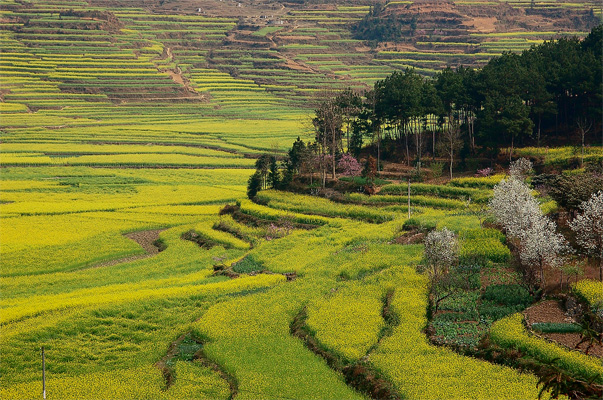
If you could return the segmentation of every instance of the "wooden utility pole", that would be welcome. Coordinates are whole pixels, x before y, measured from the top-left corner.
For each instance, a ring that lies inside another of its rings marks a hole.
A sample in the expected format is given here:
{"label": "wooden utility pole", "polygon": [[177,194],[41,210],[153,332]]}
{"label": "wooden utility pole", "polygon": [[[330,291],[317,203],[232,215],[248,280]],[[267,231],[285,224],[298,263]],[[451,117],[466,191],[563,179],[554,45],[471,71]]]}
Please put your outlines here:
{"label": "wooden utility pole", "polygon": [[43,387],[43,399],[46,399],[46,394],[45,375],[45,351],[44,347],[41,348],[42,356],[42,369]]}

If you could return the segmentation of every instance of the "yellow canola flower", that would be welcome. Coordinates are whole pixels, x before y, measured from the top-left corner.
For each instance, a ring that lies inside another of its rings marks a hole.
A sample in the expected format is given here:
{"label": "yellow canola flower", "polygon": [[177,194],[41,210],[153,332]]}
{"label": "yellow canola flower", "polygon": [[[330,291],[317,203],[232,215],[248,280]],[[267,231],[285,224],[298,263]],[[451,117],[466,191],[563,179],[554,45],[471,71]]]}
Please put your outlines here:
{"label": "yellow canola flower", "polygon": [[595,382],[603,384],[603,365],[599,359],[581,353],[577,351],[570,351],[554,343],[549,342],[543,339],[529,335],[525,328],[523,314],[517,313],[504,318],[494,323],[491,328],[490,336],[493,341],[503,347],[517,349],[522,351],[544,363],[553,363],[554,359],[563,368],[588,380],[594,378]]}
{"label": "yellow canola flower", "polygon": [[603,282],[585,279],[578,282],[573,286],[574,291],[575,291],[583,297],[593,306],[597,308],[603,308]]}
{"label": "yellow canola flower", "polygon": [[180,278],[174,278],[162,280],[156,280],[146,284],[134,283],[112,285],[88,289],[81,289],[68,293],[53,295],[46,295],[32,296],[25,299],[16,299],[3,302],[0,323],[4,324],[50,311],[63,310],[75,307],[96,307],[100,305],[163,298],[186,296],[207,296],[276,285],[287,279],[281,275],[261,275],[245,277],[216,283],[197,284],[212,273],[206,270]]}
{"label": "yellow canola flower", "polygon": [[382,290],[378,287],[373,287],[357,284],[336,292],[332,295],[314,302],[308,307],[308,314],[307,325],[312,331],[316,332],[315,336],[323,345],[341,355],[348,361],[354,361],[364,356],[372,346],[376,344],[381,330],[385,325],[381,315],[383,304],[381,300]]}
{"label": "yellow canola flower", "polygon": [[[141,400],[185,400],[196,399],[227,400],[230,395],[229,384],[214,371],[197,363],[178,361],[173,366],[174,381],[168,390],[165,390],[166,383],[159,368],[152,365],[134,368],[91,373],[77,376],[63,377],[59,375],[48,374],[46,383],[47,399],[68,400],[75,400],[95,398],[102,399]],[[13,400],[36,399],[40,397],[41,386],[39,382],[31,382],[11,385],[7,387],[0,388],[0,397],[5,400]]]}
{"label": "yellow canola flower", "polygon": [[495,365],[483,361],[460,355],[448,349],[431,345],[422,331],[427,322],[426,311],[428,290],[426,277],[417,274],[412,268],[403,267],[397,278],[391,308],[400,317],[400,323],[394,329],[392,336],[383,339],[377,349],[370,357],[371,363],[391,381],[402,396],[406,398],[414,398],[430,400],[443,399],[538,399],[537,378],[533,375],[521,374],[512,368]]}

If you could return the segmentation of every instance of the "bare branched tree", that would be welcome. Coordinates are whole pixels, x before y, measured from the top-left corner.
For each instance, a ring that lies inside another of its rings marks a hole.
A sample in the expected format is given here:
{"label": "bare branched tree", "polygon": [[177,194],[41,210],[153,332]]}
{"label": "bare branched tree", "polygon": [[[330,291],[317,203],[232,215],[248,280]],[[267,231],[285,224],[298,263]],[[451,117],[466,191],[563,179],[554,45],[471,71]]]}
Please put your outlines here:
{"label": "bare branched tree", "polygon": [[456,119],[450,121],[449,121],[448,125],[444,128],[440,138],[440,142],[439,147],[441,152],[444,153],[449,160],[449,174],[451,180],[453,176],[453,166],[456,154],[463,145],[460,127]]}

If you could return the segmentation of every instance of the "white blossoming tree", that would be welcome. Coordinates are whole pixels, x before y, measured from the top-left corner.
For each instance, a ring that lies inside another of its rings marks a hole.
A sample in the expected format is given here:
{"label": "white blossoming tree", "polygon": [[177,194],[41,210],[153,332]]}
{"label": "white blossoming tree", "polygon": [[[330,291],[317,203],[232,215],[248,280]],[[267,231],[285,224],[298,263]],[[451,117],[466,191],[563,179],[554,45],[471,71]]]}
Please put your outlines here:
{"label": "white blossoming tree", "polygon": [[440,231],[432,231],[425,237],[425,261],[427,265],[427,270],[430,280],[435,311],[436,313],[440,302],[454,293],[459,286],[457,275],[450,273],[450,269],[454,267],[458,262],[459,245],[456,234],[450,230],[445,228]]}
{"label": "white blossoming tree", "polygon": [[521,180],[512,177],[508,179],[504,179],[494,187],[494,194],[489,203],[489,209],[496,219],[503,227],[509,236],[518,237],[522,235],[531,225],[535,221],[534,216],[539,215],[540,211],[538,204],[532,195],[529,187]]}
{"label": "white blossoming tree", "polygon": [[432,231],[425,237],[425,259],[430,269],[430,274],[435,275],[439,273],[438,271],[444,271],[450,266],[456,263],[458,259],[458,241],[455,233],[447,228],[443,228],[441,231]]}
{"label": "white blossoming tree", "polygon": [[532,294],[539,287],[545,287],[544,267],[558,267],[564,262],[563,255],[571,250],[564,237],[556,232],[556,224],[547,217],[543,215],[536,199],[532,196],[530,188],[523,182],[525,172],[531,169],[531,163],[527,160],[520,163],[520,158],[512,168],[512,176],[502,181],[494,187],[494,195],[489,204],[490,211],[495,217],[498,223],[502,225],[508,236],[513,239],[518,250],[524,281]]}
{"label": "white blossoming tree", "polygon": [[517,178],[523,180],[532,172],[533,168],[533,163],[526,158],[522,157],[515,161],[510,163],[509,173],[511,177]]}
{"label": "white blossoming tree", "polygon": [[571,250],[564,236],[556,232],[556,224],[547,217],[541,214],[532,216],[533,220],[530,223],[530,227],[519,235],[520,247],[519,255],[521,263],[529,269],[533,275],[537,274],[535,269],[537,266],[539,275],[538,279],[541,283],[541,287],[545,285],[544,267],[547,266],[555,268],[560,268],[565,261],[564,255],[569,253]]}
{"label": "white blossoming tree", "polygon": [[585,249],[588,254],[599,259],[599,270],[600,280],[603,281],[603,190],[593,194],[589,200],[579,205],[583,212],[574,219],[570,224],[571,229],[575,232],[577,242],[581,247]]}

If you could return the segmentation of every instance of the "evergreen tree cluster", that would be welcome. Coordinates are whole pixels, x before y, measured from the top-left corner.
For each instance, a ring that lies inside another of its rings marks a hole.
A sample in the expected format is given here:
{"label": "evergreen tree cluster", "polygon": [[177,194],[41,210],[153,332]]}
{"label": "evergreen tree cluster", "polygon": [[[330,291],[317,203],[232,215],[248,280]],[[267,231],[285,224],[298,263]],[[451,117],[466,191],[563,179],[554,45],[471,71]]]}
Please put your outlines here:
{"label": "evergreen tree cluster", "polygon": [[[437,151],[437,141],[443,141],[445,149],[452,146],[467,154],[476,152],[476,148],[492,150],[492,155],[498,154],[499,149],[519,145],[566,144],[603,144],[601,117],[603,107],[602,96],[602,68],[603,26],[599,25],[584,39],[564,38],[535,46],[521,54],[507,53],[493,59],[481,69],[460,67],[455,69],[447,68],[431,78],[424,78],[411,69],[396,72],[375,84],[373,89],[361,95],[361,103],[349,124],[350,134],[349,141],[351,153],[358,151],[364,138],[371,137],[378,145],[395,143],[404,148],[407,162],[419,161],[426,148],[433,154]],[[460,142],[453,140],[457,131]],[[445,132],[451,140],[443,140]]]}
{"label": "evergreen tree cluster", "polygon": [[368,14],[361,20],[351,26],[354,39],[382,42],[392,42],[401,41],[405,38],[412,36],[417,26],[417,21],[416,16],[406,16],[402,14],[387,14],[383,5],[379,3],[375,3],[371,8]]}
{"label": "evergreen tree cluster", "polygon": [[462,155],[481,153],[495,158],[502,149],[518,145],[565,144],[579,145],[603,143],[602,117],[603,101],[602,66],[603,24],[592,30],[585,39],[567,38],[546,42],[520,54],[508,53],[492,59],[481,69],[460,67],[444,69],[432,78],[424,78],[411,69],[395,72],[383,80],[377,81],[372,89],[362,93],[350,89],[337,93],[328,93],[318,102],[312,122],[315,132],[314,142],[306,143],[298,138],[279,167],[275,155],[263,155],[257,161],[255,174],[249,179],[248,194],[252,199],[259,190],[270,188],[287,189],[296,175],[307,174],[312,180],[315,172],[320,172],[321,186],[325,187],[327,173],[336,179],[337,165],[345,154],[358,157],[365,139],[369,137],[376,146],[376,171],[380,170],[382,153],[390,148],[401,149],[407,165],[420,166],[425,153],[444,155],[448,158],[450,177],[455,159]]}

